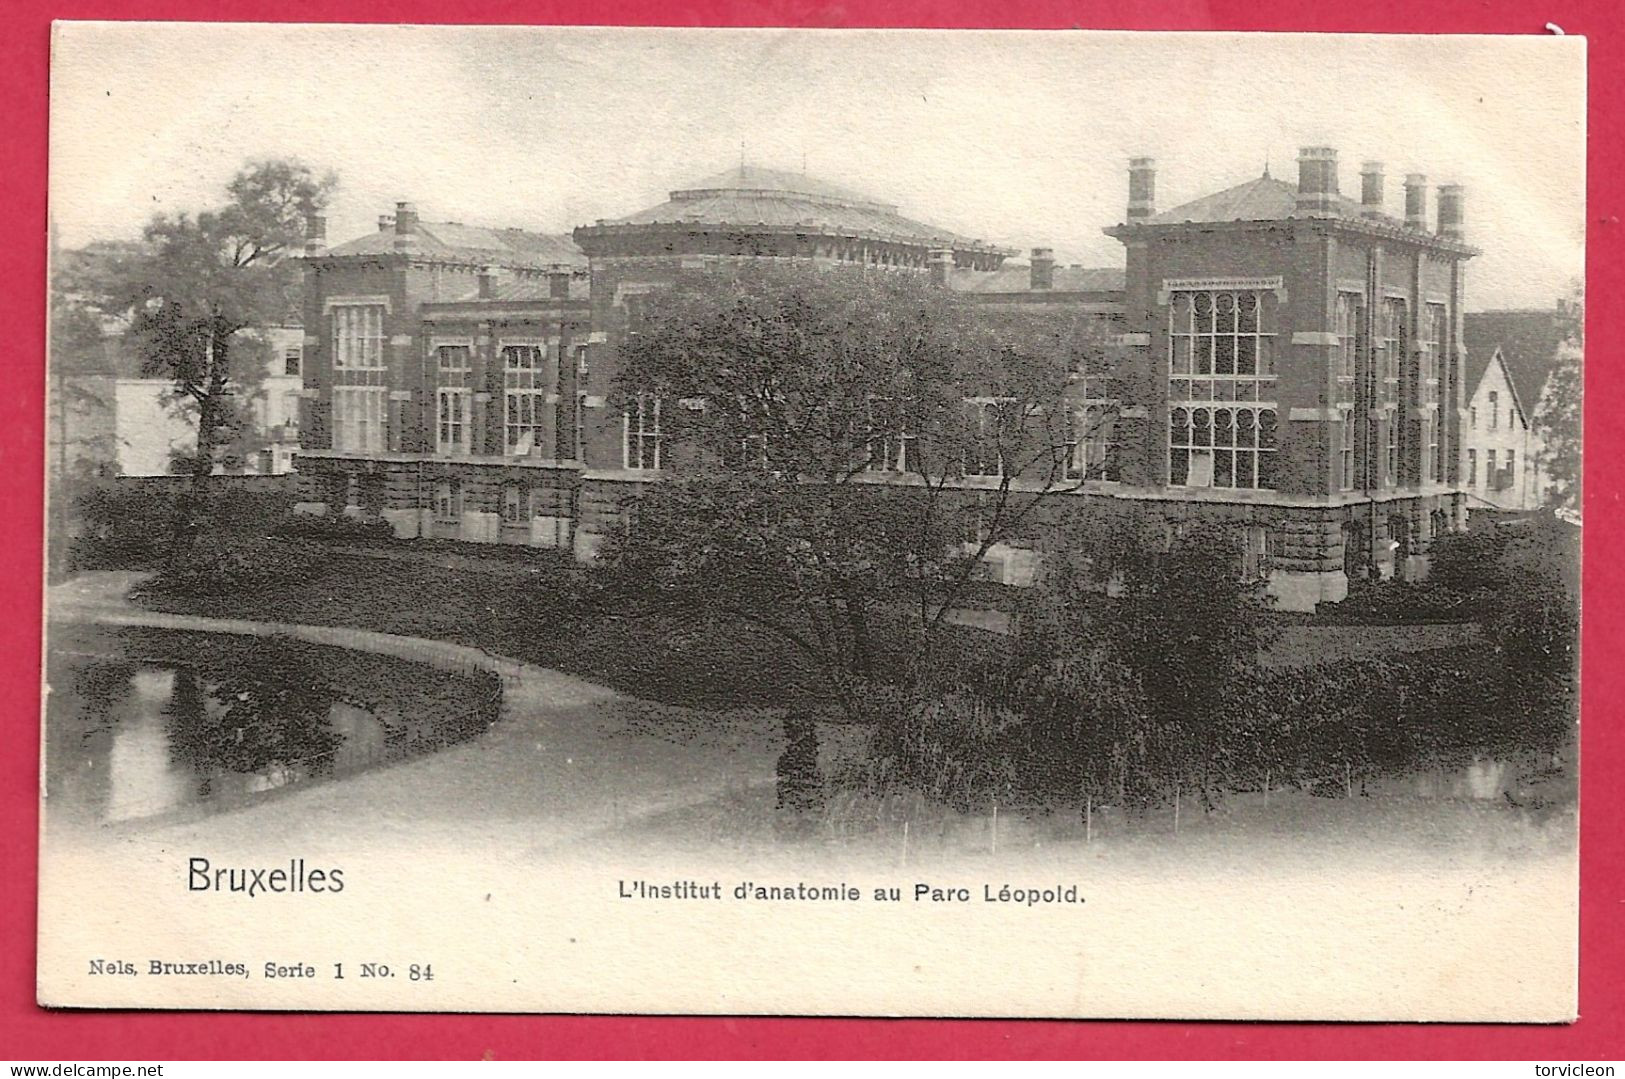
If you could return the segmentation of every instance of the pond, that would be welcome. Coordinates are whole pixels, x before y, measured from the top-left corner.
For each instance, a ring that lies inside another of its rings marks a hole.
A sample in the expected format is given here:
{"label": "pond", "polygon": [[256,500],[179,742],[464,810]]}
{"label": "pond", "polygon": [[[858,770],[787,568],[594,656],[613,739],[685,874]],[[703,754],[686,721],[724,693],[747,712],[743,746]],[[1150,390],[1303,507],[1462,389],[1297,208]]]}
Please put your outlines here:
{"label": "pond", "polygon": [[[69,641],[54,641],[48,659],[45,772],[46,806],[50,823],[103,824],[143,820],[190,809],[207,811],[230,807],[298,784],[336,779],[384,761],[400,759],[457,742],[487,728],[496,715],[491,701],[426,700],[423,708],[402,707],[402,702],[362,703],[352,689],[336,690],[334,673],[358,664],[375,679],[403,681],[398,661],[325,650],[334,658],[324,663],[319,648],[263,639],[214,650],[201,642],[222,640],[199,634],[125,636],[76,632]],[[415,677],[454,682],[458,677],[421,669]]]}

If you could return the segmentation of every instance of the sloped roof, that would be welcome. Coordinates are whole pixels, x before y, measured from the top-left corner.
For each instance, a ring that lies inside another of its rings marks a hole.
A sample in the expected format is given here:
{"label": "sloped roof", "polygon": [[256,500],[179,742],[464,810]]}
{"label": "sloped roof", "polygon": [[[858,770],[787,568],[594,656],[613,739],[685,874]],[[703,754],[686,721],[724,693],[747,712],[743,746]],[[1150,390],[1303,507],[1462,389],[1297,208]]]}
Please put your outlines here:
{"label": "sloped roof", "polygon": [[[1030,293],[1030,264],[1008,264],[995,271],[980,271],[968,268],[956,268],[949,278],[949,286],[956,291],[977,294],[1004,293]],[[1121,292],[1125,287],[1125,272],[1122,268],[1057,265],[1054,269],[1052,292]]]}
{"label": "sloped roof", "polygon": [[776,228],[804,227],[835,234],[866,235],[924,245],[989,247],[983,243],[901,215],[896,206],[805,175],[742,165],[670,192],[667,202],[622,218],[601,223],[610,226],[662,225],[761,226]]}
{"label": "sloped roof", "polygon": [[[1297,185],[1266,175],[1191,201],[1154,215],[1146,223],[1154,225],[1185,223],[1217,223],[1235,221],[1265,221],[1286,219],[1296,215]],[[1361,204],[1357,200],[1338,195],[1336,206],[1341,216],[1359,218],[1363,216]],[[1382,214],[1376,220],[1395,226],[1403,226],[1404,221]]]}
{"label": "sloped roof", "polygon": [[[477,285],[454,297],[439,299],[437,303],[499,302],[554,302],[550,283],[547,279],[499,279],[492,296],[480,297]],[[569,285],[569,299],[578,301],[590,298],[590,283],[586,278],[572,276]]]}
{"label": "sloped roof", "polygon": [[1463,340],[1467,353],[1466,363],[1467,385],[1469,394],[1478,385],[1496,350],[1500,348],[1509,375],[1520,402],[1527,412],[1533,410],[1556,363],[1558,350],[1567,333],[1565,321],[1556,309],[1502,310],[1464,314]]}
{"label": "sloped roof", "polygon": [[[528,268],[585,267],[587,259],[570,236],[538,233],[512,228],[487,228],[456,223],[420,221],[411,236],[413,245],[409,249],[413,254],[438,256],[451,261]],[[393,231],[377,231],[328,249],[322,256],[384,255],[396,253],[398,234]]]}

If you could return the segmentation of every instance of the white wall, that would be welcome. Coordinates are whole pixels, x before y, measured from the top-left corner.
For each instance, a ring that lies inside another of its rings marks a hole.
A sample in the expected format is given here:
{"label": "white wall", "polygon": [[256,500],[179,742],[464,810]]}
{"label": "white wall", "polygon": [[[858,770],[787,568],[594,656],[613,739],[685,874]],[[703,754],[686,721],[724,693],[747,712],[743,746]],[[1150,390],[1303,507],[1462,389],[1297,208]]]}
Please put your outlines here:
{"label": "white wall", "polygon": [[[1539,507],[1543,501],[1544,483],[1537,462],[1539,438],[1530,428],[1530,419],[1524,408],[1532,410],[1534,403],[1517,401],[1503,364],[1496,358],[1491,360],[1471,396],[1463,426],[1464,448],[1463,468],[1469,494],[1476,500],[1507,510],[1531,510]],[[1489,454],[1494,451],[1497,472],[1504,472],[1508,451],[1514,455],[1515,471],[1507,487],[1497,490],[1488,475]]]}

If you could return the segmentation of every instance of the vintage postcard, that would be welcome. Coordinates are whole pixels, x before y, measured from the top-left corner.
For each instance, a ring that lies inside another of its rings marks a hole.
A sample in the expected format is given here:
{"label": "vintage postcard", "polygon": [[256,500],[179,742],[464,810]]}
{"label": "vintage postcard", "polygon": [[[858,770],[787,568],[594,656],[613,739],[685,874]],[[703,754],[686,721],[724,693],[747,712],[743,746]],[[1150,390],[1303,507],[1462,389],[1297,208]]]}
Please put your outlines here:
{"label": "vintage postcard", "polygon": [[47,566],[38,976],[42,1004],[74,1007],[1569,1022],[1576,1016],[1585,43],[1578,38],[61,23],[53,39]]}

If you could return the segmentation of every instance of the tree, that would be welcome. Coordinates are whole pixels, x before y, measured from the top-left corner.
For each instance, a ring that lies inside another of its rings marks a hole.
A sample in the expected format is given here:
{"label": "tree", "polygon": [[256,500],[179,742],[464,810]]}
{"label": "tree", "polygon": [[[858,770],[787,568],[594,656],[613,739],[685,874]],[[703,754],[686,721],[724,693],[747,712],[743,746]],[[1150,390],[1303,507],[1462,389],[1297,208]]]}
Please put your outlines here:
{"label": "tree", "polygon": [[94,272],[84,284],[103,311],[127,317],[145,375],[169,378],[185,407],[196,410],[196,448],[186,464],[192,481],[178,504],[169,557],[178,562],[192,548],[207,495],[207,479],[217,465],[219,451],[239,437],[248,388],[264,366],[247,362],[256,347],[254,334],[282,321],[297,307],[298,269],[290,259],[304,236],[307,219],[323,210],[337,180],[318,176],[296,161],[266,160],[247,164],[228,184],[224,206],[197,213],[158,214],[146,225],[140,243]]}
{"label": "tree", "polygon": [[1537,460],[1548,481],[1546,500],[1549,507],[1575,515],[1581,514],[1583,390],[1584,302],[1581,287],[1576,284],[1571,297],[1559,303],[1559,317],[1564,330],[1555,364],[1536,407],[1534,425],[1542,441]]}
{"label": "tree", "polygon": [[[629,415],[658,416],[663,467],[676,475],[642,495],[633,525],[605,560],[660,599],[749,619],[803,652],[829,677],[833,694],[852,718],[866,718],[877,698],[871,683],[880,675],[906,684],[930,668],[939,631],[990,549],[1017,536],[1044,498],[1078,484],[1067,451],[1079,436],[1065,403],[1076,373],[1099,361],[1101,329],[1085,317],[994,313],[908,272],[757,263],[732,273],[695,275],[647,298],[624,345],[617,398]],[[920,658],[913,671],[876,670],[876,618],[887,618],[886,636],[905,633]],[[911,626],[894,624],[897,599],[909,599]]]}

